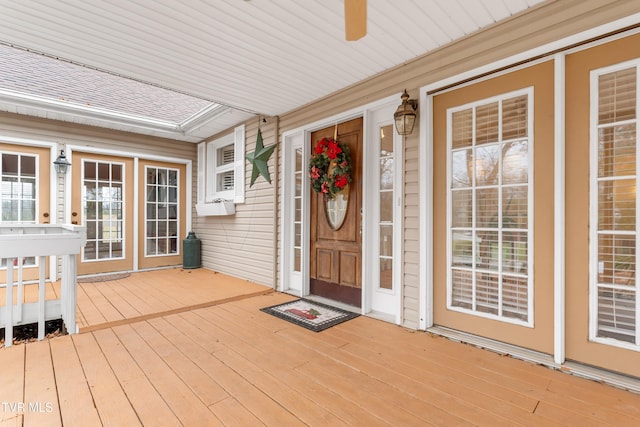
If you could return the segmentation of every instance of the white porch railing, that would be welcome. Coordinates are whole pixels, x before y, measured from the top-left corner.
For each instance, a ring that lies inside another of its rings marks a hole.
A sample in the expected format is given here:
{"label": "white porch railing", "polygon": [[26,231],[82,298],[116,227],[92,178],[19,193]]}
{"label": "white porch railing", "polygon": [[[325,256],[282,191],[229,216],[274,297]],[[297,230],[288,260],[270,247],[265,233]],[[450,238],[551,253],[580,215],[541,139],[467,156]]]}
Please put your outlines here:
{"label": "white porch railing", "polygon": [[[83,226],[46,224],[24,224],[20,225],[0,225],[0,260],[6,260],[6,296],[5,305],[0,308],[0,326],[5,328],[5,347],[12,346],[14,326],[38,322],[38,339],[43,340],[45,331],[45,321],[62,318],[67,332],[74,335],[78,330],[76,322],[77,263],[76,257],[86,242],[86,230]],[[61,289],[60,299],[45,301],[45,285],[47,261],[48,256],[60,256],[62,260]],[[26,257],[34,257],[38,259],[37,266],[39,270],[38,289],[38,301],[34,303],[24,303],[24,292],[23,269],[30,267],[22,265]],[[14,287],[17,291],[17,302],[13,305],[14,297]]]}

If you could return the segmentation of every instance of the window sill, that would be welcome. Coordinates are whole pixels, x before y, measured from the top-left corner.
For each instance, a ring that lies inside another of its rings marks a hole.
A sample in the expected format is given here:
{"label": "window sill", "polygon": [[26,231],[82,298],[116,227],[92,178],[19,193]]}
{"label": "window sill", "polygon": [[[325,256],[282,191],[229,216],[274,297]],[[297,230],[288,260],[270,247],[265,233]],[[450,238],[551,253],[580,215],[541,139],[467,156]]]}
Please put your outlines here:
{"label": "window sill", "polygon": [[196,204],[196,211],[199,216],[222,216],[231,215],[235,214],[235,203],[230,200],[225,200],[216,202],[202,203]]}

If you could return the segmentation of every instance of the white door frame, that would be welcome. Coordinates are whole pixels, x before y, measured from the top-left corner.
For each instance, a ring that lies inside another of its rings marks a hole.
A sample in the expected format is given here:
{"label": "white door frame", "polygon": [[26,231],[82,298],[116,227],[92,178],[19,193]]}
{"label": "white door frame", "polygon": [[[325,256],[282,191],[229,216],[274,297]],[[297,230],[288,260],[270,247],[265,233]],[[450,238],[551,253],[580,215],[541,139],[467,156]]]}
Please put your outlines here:
{"label": "white door frame", "polygon": [[[379,251],[371,250],[376,244],[372,239],[378,232],[373,212],[379,210],[378,185],[373,178],[378,176],[378,163],[373,161],[377,155],[371,134],[372,130],[370,123],[375,116],[376,111],[388,112],[390,108],[397,107],[400,93],[308,124],[295,129],[284,132],[282,136],[282,158],[283,170],[280,190],[282,195],[279,208],[282,213],[280,223],[281,234],[279,290],[303,297],[309,295],[310,271],[309,273],[310,253],[309,231],[310,227],[310,186],[307,177],[307,167],[306,160],[310,155],[311,132],[363,116],[363,169],[362,184],[363,188],[362,243],[363,253],[361,314],[371,313],[371,294],[378,280],[368,266],[377,265]],[[293,223],[296,208],[291,202],[295,193],[294,169],[296,148],[302,148],[302,220],[301,241],[302,245],[301,272],[293,271],[293,245],[295,234]],[[394,249],[394,264],[394,283],[397,301],[395,313],[390,313],[395,323],[400,324],[401,320],[400,297],[402,284],[401,279],[402,230],[401,215],[394,216],[400,221],[394,234],[394,242],[398,244]],[[396,172],[401,177],[403,167],[399,167]],[[398,147],[396,135],[394,149]],[[392,113],[388,120],[392,123]],[[403,202],[399,201],[402,209]]]}

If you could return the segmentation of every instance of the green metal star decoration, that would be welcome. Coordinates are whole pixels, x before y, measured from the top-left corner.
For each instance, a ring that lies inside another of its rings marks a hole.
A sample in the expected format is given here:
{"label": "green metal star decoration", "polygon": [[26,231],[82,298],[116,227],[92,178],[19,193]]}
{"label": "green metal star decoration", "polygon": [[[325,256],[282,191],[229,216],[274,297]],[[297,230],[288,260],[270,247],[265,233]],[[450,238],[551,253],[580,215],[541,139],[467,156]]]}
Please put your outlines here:
{"label": "green metal star decoration", "polygon": [[255,152],[246,154],[246,158],[253,165],[250,187],[252,187],[259,175],[262,175],[268,183],[271,183],[271,179],[267,162],[275,149],[276,145],[275,144],[268,147],[264,147],[263,140],[260,128],[259,127],[256,144]]}

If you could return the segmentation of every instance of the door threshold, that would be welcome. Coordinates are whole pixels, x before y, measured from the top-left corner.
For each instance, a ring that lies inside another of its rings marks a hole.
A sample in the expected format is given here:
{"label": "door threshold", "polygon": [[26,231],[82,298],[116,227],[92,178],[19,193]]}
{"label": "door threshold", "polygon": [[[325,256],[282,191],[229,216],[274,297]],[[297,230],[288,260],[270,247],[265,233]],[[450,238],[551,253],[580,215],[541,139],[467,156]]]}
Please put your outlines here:
{"label": "door threshold", "polygon": [[316,302],[324,304],[354,313],[361,314],[362,310],[358,307],[357,307],[326,298],[320,296],[312,295],[308,295],[303,297],[304,298]]}
{"label": "door threshold", "polygon": [[369,317],[389,323],[396,324],[396,316],[391,314],[378,311],[373,311],[373,310],[365,314],[368,318]]}

